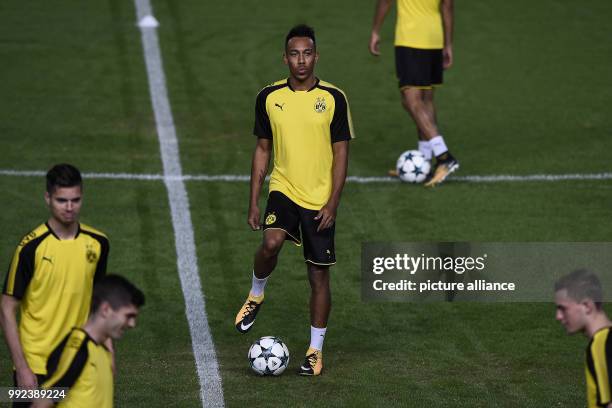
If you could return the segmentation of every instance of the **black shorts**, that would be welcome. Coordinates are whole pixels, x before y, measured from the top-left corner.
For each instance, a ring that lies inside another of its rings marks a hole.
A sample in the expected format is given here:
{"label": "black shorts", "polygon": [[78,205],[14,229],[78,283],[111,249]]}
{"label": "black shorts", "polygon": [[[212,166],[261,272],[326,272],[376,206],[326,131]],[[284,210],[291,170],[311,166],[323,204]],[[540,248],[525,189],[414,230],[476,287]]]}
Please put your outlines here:
{"label": "black shorts", "polygon": [[[31,407],[32,403],[33,402],[13,402],[12,404],[12,408],[27,408]],[[40,388],[40,386],[45,379],[46,375],[35,374],[37,378],[38,384],[38,388]],[[17,381],[16,372],[17,371],[13,370],[13,384],[16,389],[17,387]]]}
{"label": "black shorts", "polygon": [[336,263],[334,245],[335,223],[330,227],[317,232],[317,229],[320,221],[314,219],[318,212],[317,210],[306,209],[298,205],[282,193],[277,191],[271,191],[269,195],[265,213],[263,230],[272,229],[281,229],[287,233],[287,238],[298,245],[303,245],[304,260],[313,264],[327,266],[332,265]]}
{"label": "black shorts", "polygon": [[443,54],[442,49],[419,49],[407,47],[395,46],[396,73],[399,83],[400,89],[410,87],[419,87],[428,88],[443,84]]}

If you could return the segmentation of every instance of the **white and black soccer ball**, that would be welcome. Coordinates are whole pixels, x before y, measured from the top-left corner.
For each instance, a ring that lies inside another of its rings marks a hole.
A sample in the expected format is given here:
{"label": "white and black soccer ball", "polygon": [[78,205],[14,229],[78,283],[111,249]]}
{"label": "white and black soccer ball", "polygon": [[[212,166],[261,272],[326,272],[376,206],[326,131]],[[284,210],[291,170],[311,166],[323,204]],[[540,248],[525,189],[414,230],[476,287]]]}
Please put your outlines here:
{"label": "white and black soccer ball", "polygon": [[259,339],[252,344],[248,352],[248,357],[250,366],[253,371],[262,376],[269,375],[277,376],[283,373],[289,364],[289,351],[286,345],[278,337],[270,336],[266,336]]}
{"label": "white and black soccer ball", "polygon": [[397,168],[398,176],[401,181],[409,183],[423,183],[431,171],[431,164],[429,160],[427,160],[421,152],[417,150],[409,150],[401,154],[397,161],[396,168]]}

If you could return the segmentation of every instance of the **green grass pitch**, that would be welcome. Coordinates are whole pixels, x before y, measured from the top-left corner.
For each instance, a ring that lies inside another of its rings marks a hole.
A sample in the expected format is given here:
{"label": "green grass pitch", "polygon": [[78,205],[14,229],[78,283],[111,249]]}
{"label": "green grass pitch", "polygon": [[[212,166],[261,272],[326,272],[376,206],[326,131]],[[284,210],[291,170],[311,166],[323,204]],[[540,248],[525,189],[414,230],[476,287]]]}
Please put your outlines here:
{"label": "green grass pitch", "polygon": [[[553,303],[513,304],[363,304],[360,295],[360,247],[366,241],[612,241],[612,180],[593,181],[527,182],[479,184],[452,181],[433,191],[400,184],[347,184],[339,211],[337,234],[338,265],[332,269],[333,308],[325,348],[326,371],[320,379],[294,376],[309,339],[307,280],[299,249],[287,244],[266,291],[266,303],[251,333],[239,336],[232,321],[249,288],[252,255],[261,237],[247,228],[248,183],[187,181],[202,283],[228,407],[262,406],[571,407],[584,405],[583,351],[587,339],[567,336],[555,321]],[[611,171],[612,41],[612,3],[606,0],[564,1],[491,0],[456,3],[455,66],[445,74],[445,84],[436,95],[439,121],[448,144],[461,162],[460,175],[601,173]],[[414,127],[399,103],[393,68],[393,15],[385,22],[381,58],[371,57],[367,51],[374,2],[340,0],[229,2],[154,0],[153,7],[161,25],[158,31],[185,174],[248,174],[255,140],[251,135],[255,95],[264,85],[287,76],[281,60],[284,35],[293,24],[305,22],[316,27],[320,56],[317,75],[343,89],[349,97],[357,137],[351,144],[350,175],[381,176],[402,152],[415,145]],[[44,170],[60,160],[72,162],[87,172],[161,173],[162,167],[134,7],[131,1],[107,0],[98,2],[5,0],[0,6],[0,169]],[[191,407],[202,406],[179,279],[167,194],[161,181],[86,180],[83,221],[108,232],[111,240],[110,271],[126,275],[142,287],[148,298],[137,328],[118,343],[117,407]],[[3,198],[0,202],[0,264],[5,269],[20,236],[45,219],[42,177],[0,177]],[[258,378],[249,371],[245,355],[252,340],[264,335],[281,335],[292,352],[290,369],[279,378]],[[0,344],[0,387],[12,384],[9,351]]]}

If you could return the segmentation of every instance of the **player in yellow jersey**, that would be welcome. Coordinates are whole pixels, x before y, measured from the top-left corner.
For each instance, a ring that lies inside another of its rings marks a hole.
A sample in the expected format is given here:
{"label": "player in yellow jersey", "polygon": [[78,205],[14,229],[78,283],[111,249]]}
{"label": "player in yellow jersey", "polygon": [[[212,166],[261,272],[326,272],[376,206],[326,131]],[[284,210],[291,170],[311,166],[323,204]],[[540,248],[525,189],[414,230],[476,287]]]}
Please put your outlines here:
{"label": "player in yellow jersey", "polygon": [[[6,277],[0,304],[0,323],[13,361],[15,386],[26,388],[35,388],[46,373],[46,363],[50,352],[73,327],[84,324],[88,316],[94,281],[104,277],[109,249],[108,239],[103,233],[79,222],[83,192],[80,171],[70,164],[61,164],[53,167],[46,175],[47,189],[45,197],[50,213],[48,221],[36,228],[22,239],[15,252]],[[18,327],[16,316],[18,308],[21,313]]]}
{"label": "player in yellow jersey", "polygon": [[[112,354],[104,345],[110,339],[116,340],[122,337],[125,331],[135,327],[139,310],[145,303],[144,294],[129,281],[119,275],[108,275],[95,285],[94,289],[90,316],[83,328],[73,328],[57,347],[51,353],[47,363],[47,374],[41,385],[45,389],[62,387],[69,388],[66,396],[57,406],[65,408],[111,408],[113,404],[113,383]],[[52,400],[38,400],[32,405],[37,408],[54,406]]]}
{"label": "player in yellow jersey", "polygon": [[[418,148],[429,161],[436,156],[436,167],[431,178],[425,183],[425,187],[433,187],[443,182],[447,176],[459,168],[459,163],[449,151],[438,127],[434,102],[434,87],[442,85],[443,79],[443,70],[451,67],[453,63],[453,0],[397,0],[397,19],[395,33],[395,51],[396,69],[403,106],[411,116],[416,126],[419,140]],[[369,46],[370,53],[379,56],[380,29],[394,0],[378,0],[373,23]],[[397,171],[393,170],[389,174],[397,177]]]}
{"label": "player in yellow jersey", "polygon": [[289,31],[286,37],[284,60],[289,69],[289,77],[262,89],[257,96],[254,132],[257,139],[252,165],[250,200],[247,222],[253,230],[260,230],[259,196],[273,150],[274,162],[270,180],[268,201],[263,224],[264,234],[262,244],[255,253],[251,292],[235,319],[236,329],[244,334],[251,329],[264,298],[264,288],[268,278],[276,266],[279,253],[286,239],[302,246],[311,288],[310,307],[311,340],[300,375],[320,375],[322,368],[322,348],[331,306],[331,297],[329,283],[329,267],[335,263],[334,239],[336,214],[347,172],[348,158],[348,142],[354,135],[347,98],[341,90],[317,78],[313,72],[318,59],[314,29],[300,24]]}
{"label": "player in yellow jersey", "polygon": [[565,328],[568,335],[580,332],[586,335],[590,340],[586,353],[585,369],[587,390],[587,402],[589,408],[603,407],[612,408],[612,324],[602,307],[603,296],[601,283],[596,275],[586,270],[577,270],[561,278],[555,285],[556,318]]}

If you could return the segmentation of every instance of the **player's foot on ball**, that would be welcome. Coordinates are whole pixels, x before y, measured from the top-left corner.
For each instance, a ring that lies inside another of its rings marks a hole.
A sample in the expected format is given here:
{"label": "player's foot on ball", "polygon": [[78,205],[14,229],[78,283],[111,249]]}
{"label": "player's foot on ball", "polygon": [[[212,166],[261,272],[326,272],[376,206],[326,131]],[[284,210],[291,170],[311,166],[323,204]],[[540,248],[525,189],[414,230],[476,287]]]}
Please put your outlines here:
{"label": "player's foot on ball", "polygon": [[390,169],[387,174],[389,175],[387,176],[394,177],[398,177],[399,175],[398,171],[396,170],[398,169]]}
{"label": "player's foot on ball", "polygon": [[247,299],[238,313],[235,320],[235,326],[237,330],[241,333],[247,333],[250,329],[254,323],[257,314],[262,304],[264,299],[264,295],[258,296],[253,296],[250,292]]}
{"label": "player's foot on ball", "polygon": [[439,162],[436,167],[433,174],[429,180],[424,183],[424,187],[434,187],[442,183],[450,174],[459,169],[459,163],[454,157],[449,154],[449,156],[447,160]]}
{"label": "player's foot on ball", "polygon": [[299,375],[312,376],[317,376],[321,374],[323,368],[322,357],[322,351],[313,348],[309,348],[306,354],[305,360],[299,371]]}

